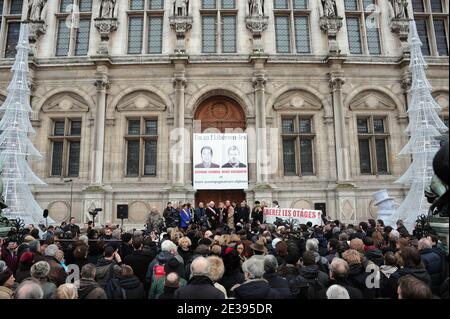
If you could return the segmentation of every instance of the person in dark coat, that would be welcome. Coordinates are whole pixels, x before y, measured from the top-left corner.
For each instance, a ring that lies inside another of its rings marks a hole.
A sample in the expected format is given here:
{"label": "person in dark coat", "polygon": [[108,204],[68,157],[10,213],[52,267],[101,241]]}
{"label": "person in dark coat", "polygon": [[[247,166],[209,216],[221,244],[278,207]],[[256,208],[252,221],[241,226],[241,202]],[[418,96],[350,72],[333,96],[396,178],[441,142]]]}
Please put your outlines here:
{"label": "person in dark coat", "polygon": [[121,244],[119,249],[119,253],[122,259],[123,259],[134,251],[132,244],[132,234],[128,233],[123,233],[121,236],[122,243]]}
{"label": "person in dark coat", "polygon": [[190,261],[193,255],[193,250],[192,252],[191,247],[192,243],[189,237],[185,236],[178,240],[178,246],[177,250],[178,254],[182,257],[185,265],[187,265]]}
{"label": "person in dark coat", "polygon": [[180,281],[180,277],[175,273],[169,273],[166,277],[164,281],[164,291],[163,293],[159,295],[157,299],[174,299],[175,293],[176,290],[180,287],[179,283]]}
{"label": "person in dark coat", "polygon": [[238,253],[235,249],[223,256],[223,260],[225,269],[225,272],[222,278],[219,282],[222,286],[224,286],[227,292],[227,295],[230,295],[231,288],[237,284],[242,284],[245,280],[245,275],[241,272],[240,267],[240,258]]}
{"label": "person in dark coat", "polygon": [[30,252],[24,252],[21,256],[19,261],[18,268],[17,268],[15,276],[16,282],[20,283],[24,280],[31,277],[30,270],[34,262],[34,253]]}
{"label": "person in dark coat", "polygon": [[353,249],[349,249],[342,254],[343,259],[348,263],[349,267],[349,271],[347,280],[350,285],[360,290],[363,294],[365,299],[372,299],[376,297],[376,292],[380,292],[373,288],[367,287],[366,280],[370,273],[366,271],[365,267],[363,266],[361,254],[357,251]]}
{"label": "person in dark coat", "polygon": [[16,250],[18,246],[17,241],[11,238],[6,240],[2,246],[0,247],[1,251],[0,255],[1,259],[1,260],[5,261],[6,264],[10,270],[11,270],[14,274],[16,270],[18,265],[18,259],[17,255]]}
{"label": "person in dark coat", "polygon": [[88,246],[84,245],[78,245],[80,246],[76,246],[73,253],[74,257],[74,263],[80,268],[78,269],[82,269],[82,267],[88,263],[89,263],[88,260],[87,255],[88,257]]}
{"label": "person in dark coat", "polygon": [[396,224],[397,228],[397,230],[400,234],[400,235],[404,237],[408,235],[409,235],[409,233],[405,226],[404,225],[403,220],[397,220]]}
{"label": "person in dark coat", "polygon": [[96,268],[94,264],[88,263],[81,268],[81,274],[80,285],[78,289],[78,299],[108,299],[105,291],[95,280],[96,272]]}
{"label": "person in dark coat", "polygon": [[263,278],[264,272],[264,256],[253,256],[245,261],[242,266],[245,275],[246,281],[239,285],[234,286],[231,290],[231,295],[238,299],[282,299],[282,296],[279,291],[273,288],[269,285],[268,281]]}
{"label": "person in dark coat", "polygon": [[[307,251],[303,253],[302,260],[302,267],[300,267],[298,276],[292,278],[289,282],[290,289],[293,296],[295,298],[307,299],[312,298],[316,299],[321,290],[328,286],[329,282],[328,275],[321,271],[315,261],[315,253],[311,251]],[[312,290],[309,289],[310,286]],[[310,294],[314,293],[314,295]]]}
{"label": "person in dark coat", "polygon": [[418,246],[422,262],[431,278],[431,283],[432,281],[431,288],[433,293],[437,295],[440,291],[440,287],[444,281],[441,257],[432,250],[432,242],[427,238],[423,238],[419,240]]}
{"label": "person in dark coat", "polygon": [[282,299],[288,299],[292,298],[291,292],[290,290],[288,281],[277,273],[278,267],[278,263],[276,257],[272,255],[268,255],[264,257],[264,268],[265,274],[264,272],[263,278],[268,282],[270,287],[278,291]]}
{"label": "person in dark coat", "polygon": [[111,246],[106,246],[104,254],[98,261],[96,265],[96,280],[100,285],[101,287],[105,289],[108,282],[110,280],[114,277],[114,267],[120,265],[122,262],[120,256],[115,249]]}
{"label": "person in dark coat", "polygon": [[[349,266],[347,262],[343,259],[339,258],[334,258],[329,268],[330,274],[330,281],[329,286],[338,285],[346,289],[351,300],[352,299],[363,299],[363,293],[358,289],[349,284],[347,279],[349,272]],[[322,299],[327,299],[326,293],[328,288],[324,288],[319,294]]]}
{"label": "person in dark coat", "polygon": [[124,299],[145,299],[146,297],[144,286],[139,279],[139,278],[134,275],[133,270],[130,266],[126,265],[121,265],[121,275],[119,279],[119,283],[124,293]]}
{"label": "person in dark coat", "polygon": [[132,239],[132,245],[134,250],[131,254],[127,255],[124,259],[124,263],[132,268],[134,272],[134,275],[138,277],[143,284],[147,292],[150,285],[151,284],[146,282],[146,274],[148,270],[149,265],[155,257],[156,255],[155,251],[150,249],[143,249],[143,242],[141,237],[136,237]]}
{"label": "person in dark coat", "polygon": [[71,233],[73,237],[71,238],[74,238],[80,236],[81,233],[80,228],[77,224],[76,226],[76,219],[75,217],[71,217],[69,223],[64,227],[64,231],[67,232],[71,232]]}
{"label": "person in dark coat", "polygon": [[245,200],[240,203],[240,206],[235,209],[234,216],[234,220],[235,226],[237,223],[246,224],[249,222],[250,213],[250,209]]}
{"label": "person in dark coat", "polygon": [[400,250],[400,256],[402,260],[403,267],[399,269],[394,273],[390,277],[388,282],[390,293],[390,298],[398,298],[397,292],[398,290],[398,282],[400,278],[409,274],[421,280],[431,287],[431,278],[424,266],[421,260],[421,256],[419,251],[412,247],[406,247]]}
{"label": "person in dark coat", "polygon": [[186,286],[181,288],[177,289],[174,294],[174,299],[225,299],[224,295],[221,291],[214,287],[214,284],[208,276],[209,272],[209,264],[205,257],[198,257],[191,263],[191,278]]}
{"label": "person in dark coat", "polygon": [[58,246],[54,244],[48,246],[45,250],[45,259],[49,264],[51,268],[50,272],[48,276],[49,280],[54,283],[58,286],[62,285],[62,284],[66,283],[67,274],[64,269],[60,262],[56,257],[57,254],[59,250]]}

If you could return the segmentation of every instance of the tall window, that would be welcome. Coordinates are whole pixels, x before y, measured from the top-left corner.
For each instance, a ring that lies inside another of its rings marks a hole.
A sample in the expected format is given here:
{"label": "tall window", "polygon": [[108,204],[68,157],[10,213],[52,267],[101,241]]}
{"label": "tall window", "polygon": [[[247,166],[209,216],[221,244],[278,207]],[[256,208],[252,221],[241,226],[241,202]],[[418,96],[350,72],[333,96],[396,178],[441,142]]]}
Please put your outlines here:
{"label": "tall window", "polygon": [[57,35],[55,56],[84,56],[88,54],[89,46],[92,9],[92,0],[60,0],[57,16],[57,25],[58,31]]}
{"label": "tall window", "polygon": [[274,0],[275,27],[276,43],[276,51],[279,53],[310,53],[310,36],[309,17],[308,0]]}
{"label": "tall window", "polygon": [[140,117],[142,118],[128,118],[127,133],[125,137],[127,145],[126,175],[130,177],[145,176],[156,176],[157,160],[158,119]]}
{"label": "tall window", "polygon": [[427,56],[448,56],[448,43],[449,25],[448,14],[445,10],[444,2],[448,0],[412,0],[412,5],[418,33],[422,43],[422,53]]}
{"label": "tall window", "polygon": [[129,0],[130,5],[128,13],[128,54],[158,54],[162,53],[163,21],[164,17],[164,0]]}
{"label": "tall window", "polygon": [[371,116],[369,117],[361,117],[357,118],[357,127],[359,147],[360,169],[361,174],[389,174],[388,159],[388,147],[387,143],[389,136],[384,118]]}
{"label": "tall window", "polygon": [[52,144],[51,167],[51,176],[72,177],[77,177],[79,174],[80,158],[81,136],[81,131],[82,123],[81,119],[67,118],[63,119],[53,119],[53,128],[52,133],[49,138]]}
{"label": "tall window", "polygon": [[202,0],[201,14],[202,30],[202,53],[235,53],[237,50],[236,38],[237,18],[236,0]]}
{"label": "tall window", "polygon": [[[344,0],[347,31],[349,50],[350,54],[378,55],[382,53],[381,46],[380,36],[379,32],[380,28],[379,20],[380,20],[374,12],[378,0]],[[373,14],[374,20],[369,16]]]}
{"label": "tall window", "polygon": [[282,137],[283,159],[284,176],[304,175],[314,175],[314,141],[315,135],[312,123],[312,117],[295,116],[291,117],[282,117]]}
{"label": "tall window", "polygon": [[2,40],[0,44],[1,50],[1,57],[8,58],[14,58],[16,53],[16,48],[19,36],[20,30],[20,24],[23,6],[23,0],[0,0],[0,25],[2,32],[0,36]]}

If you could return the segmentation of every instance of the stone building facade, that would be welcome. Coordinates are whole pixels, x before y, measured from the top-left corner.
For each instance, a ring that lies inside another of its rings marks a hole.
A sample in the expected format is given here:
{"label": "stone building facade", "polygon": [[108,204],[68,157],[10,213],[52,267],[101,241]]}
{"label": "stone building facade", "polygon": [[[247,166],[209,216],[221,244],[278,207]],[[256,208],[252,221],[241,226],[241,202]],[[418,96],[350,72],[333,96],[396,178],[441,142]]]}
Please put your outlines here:
{"label": "stone building facade", "polygon": [[[217,199],[278,200],[281,207],[312,208],[325,204],[327,214],[348,223],[378,216],[371,195],[376,191],[386,188],[399,204],[408,189],[393,183],[409,167],[409,159],[396,156],[408,139],[403,132],[407,125],[408,89],[409,85],[407,31],[408,19],[414,17],[424,45],[423,50],[429,64],[428,75],[437,101],[442,107],[442,117],[448,121],[449,90],[448,71],[448,0],[387,1],[383,0],[267,0],[263,1],[203,0],[178,1],[166,0],[67,0],[31,1],[1,0],[0,61],[0,99],[4,100],[14,56],[14,40],[21,20],[27,20],[33,31],[30,39],[33,49],[30,60],[33,114],[31,119],[37,133],[32,140],[45,159],[32,163],[32,168],[49,186],[34,189],[37,200],[58,223],[73,215],[82,223],[90,219],[89,209],[101,207],[98,222],[120,223],[116,218],[117,204],[129,204],[129,219],[124,222],[130,227],[142,227],[152,206],[162,211],[166,201],[191,201]],[[248,130],[249,136],[249,189],[214,192],[197,192],[192,188],[191,135],[212,127]],[[265,152],[271,155],[271,171],[266,175],[262,156]]]}

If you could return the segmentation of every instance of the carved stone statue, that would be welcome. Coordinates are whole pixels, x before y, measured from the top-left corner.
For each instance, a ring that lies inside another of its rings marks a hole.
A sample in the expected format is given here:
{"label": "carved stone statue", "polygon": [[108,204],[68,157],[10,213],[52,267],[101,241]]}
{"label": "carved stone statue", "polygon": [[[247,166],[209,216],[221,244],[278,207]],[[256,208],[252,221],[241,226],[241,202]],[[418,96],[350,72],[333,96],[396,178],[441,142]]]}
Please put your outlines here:
{"label": "carved stone statue", "polygon": [[248,0],[249,10],[249,15],[252,16],[263,16],[264,14],[264,0]]}
{"label": "carved stone statue", "polygon": [[101,1],[100,12],[100,18],[114,18],[116,0],[103,0]]}
{"label": "carved stone statue", "polygon": [[174,16],[188,16],[189,14],[189,0],[174,0],[173,5],[174,9],[173,12]]}
{"label": "carved stone statue", "polygon": [[42,12],[47,0],[29,0],[28,5],[27,16],[27,20],[30,21],[41,21],[42,19]]}
{"label": "carved stone statue", "polygon": [[322,0],[322,1],[324,16],[329,17],[336,17],[337,15],[337,10],[336,1],[334,0]]}
{"label": "carved stone statue", "polygon": [[407,19],[409,18],[408,13],[408,1],[406,0],[390,0],[390,2],[394,12],[394,18],[401,19]]}

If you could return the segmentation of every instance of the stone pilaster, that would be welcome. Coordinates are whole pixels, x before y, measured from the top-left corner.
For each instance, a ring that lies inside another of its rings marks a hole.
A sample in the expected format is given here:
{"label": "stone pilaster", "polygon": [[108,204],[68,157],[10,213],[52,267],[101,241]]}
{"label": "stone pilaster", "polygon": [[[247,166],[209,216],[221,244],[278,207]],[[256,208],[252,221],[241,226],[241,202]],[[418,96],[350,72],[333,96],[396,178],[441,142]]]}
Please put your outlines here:
{"label": "stone pilaster", "polygon": [[97,68],[96,78],[94,84],[97,89],[97,105],[94,129],[95,139],[94,137],[93,161],[91,177],[91,184],[101,186],[103,183],[104,152],[105,129],[106,107],[106,99],[107,93],[110,83],[108,77],[108,68],[104,65],[98,65]]}

